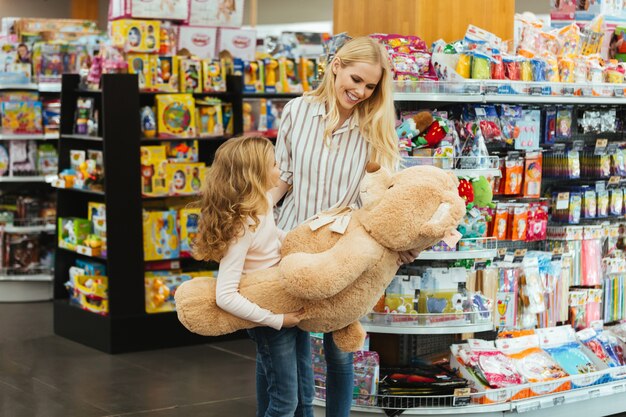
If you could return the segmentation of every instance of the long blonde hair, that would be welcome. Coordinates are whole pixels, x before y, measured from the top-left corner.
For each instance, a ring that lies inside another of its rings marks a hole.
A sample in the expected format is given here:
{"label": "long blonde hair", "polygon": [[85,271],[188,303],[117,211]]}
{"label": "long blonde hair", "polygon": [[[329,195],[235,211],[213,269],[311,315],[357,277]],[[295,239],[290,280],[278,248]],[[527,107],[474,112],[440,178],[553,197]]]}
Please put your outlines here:
{"label": "long blonde hair", "polygon": [[[392,76],[388,55],[382,46],[369,37],[357,37],[345,43],[337,52],[332,61],[339,60],[340,66],[345,67],[357,62],[363,62],[382,66],[382,77],[370,97],[356,105],[355,111],[359,121],[359,129],[372,150],[372,159],[388,169],[395,170],[399,161],[398,140],[395,131],[395,113],[393,101]],[[335,90],[335,82],[336,76],[331,69],[332,62],[327,65],[325,73],[319,87],[315,90],[306,94],[314,101],[325,104],[327,109],[324,139],[329,140],[340,119],[338,100]]]}
{"label": "long blonde hair", "polygon": [[243,136],[228,140],[217,149],[213,163],[208,170],[206,180],[201,193],[201,200],[195,204],[201,208],[198,230],[193,246],[193,254],[196,259],[220,261],[232,240],[242,235],[246,224],[252,219],[251,229],[254,230],[259,224],[258,216],[267,212],[270,208],[266,195],[268,187],[269,166],[273,159],[273,146],[267,138],[253,136]]}

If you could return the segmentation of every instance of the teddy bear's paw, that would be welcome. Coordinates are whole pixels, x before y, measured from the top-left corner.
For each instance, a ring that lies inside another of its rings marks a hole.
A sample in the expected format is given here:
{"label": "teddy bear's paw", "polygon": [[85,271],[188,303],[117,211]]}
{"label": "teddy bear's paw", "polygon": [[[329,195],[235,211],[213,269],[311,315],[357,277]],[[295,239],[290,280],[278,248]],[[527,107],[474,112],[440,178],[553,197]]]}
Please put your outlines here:
{"label": "teddy bear's paw", "polygon": [[339,349],[345,352],[355,352],[363,348],[366,336],[366,332],[360,324],[359,322],[354,322],[346,327],[333,332],[333,339]]}

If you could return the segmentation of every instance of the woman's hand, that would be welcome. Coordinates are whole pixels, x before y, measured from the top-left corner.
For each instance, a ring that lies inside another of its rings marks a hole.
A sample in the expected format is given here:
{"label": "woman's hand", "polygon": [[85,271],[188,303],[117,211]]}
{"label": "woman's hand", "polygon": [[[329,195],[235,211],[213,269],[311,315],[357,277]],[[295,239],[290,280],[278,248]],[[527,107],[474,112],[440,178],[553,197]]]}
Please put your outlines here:
{"label": "woman's hand", "polygon": [[301,317],[304,313],[304,308],[302,308],[296,312],[286,313],[284,315],[282,328],[291,328],[297,326],[301,320]]}
{"label": "woman's hand", "polygon": [[399,266],[406,264],[412,263],[417,257],[420,253],[421,252],[416,249],[412,249],[414,250],[411,250],[399,252],[398,265]]}

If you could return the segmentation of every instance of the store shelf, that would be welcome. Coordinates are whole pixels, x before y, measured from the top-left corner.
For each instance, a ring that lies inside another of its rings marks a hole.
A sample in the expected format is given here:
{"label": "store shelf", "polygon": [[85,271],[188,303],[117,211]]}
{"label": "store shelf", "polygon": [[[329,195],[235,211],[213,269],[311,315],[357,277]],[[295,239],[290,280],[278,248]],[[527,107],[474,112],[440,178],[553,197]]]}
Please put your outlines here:
{"label": "store shelf", "polygon": [[448,102],[471,103],[480,103],[484,102],[483,94],[429,94],[423,93],[401,92],[394,92],[393,96],[395,101],[407,101],[430,102]]}
{"label": "store shelf", "polygon": [[61,137],[63,139],[70,139],[87,141],[91,141],[102,142],[103,138],[99,136],[84,135],[72,134],[62,134]]}
{"label": "store shelf", "polygon": [[15,275],[0,275],[0,281],[5,282],[9,281],[22,282],[53,282],[53,276],[50,272],[50,274]]}
{"label": "store shelf", "polygon": [[291,99],[296,98],[302,96],[302,93],[243,93],[242,96],[245,99]]}
{"label": "store shelf", "polygon": [[57,190],[71,192],[79,193],[88,194],[99,196],[103,196],[106,194],[102,191],[98,191],[86,189],[72,188],[63,188],[55,187]]}
{"label": "store shelf", "polygon": [[56,224],[46,224],[44,225],[22,226],[8,225],[4,226],[4,233],[19,233],[23,234],[46,233],[52,233],[56,231]]}
{"label": "store shelf", "polygon": [[472,156],[452,157],[433,157],[411,156],[406,156],[402,158],[402,162],[405,167],[422,166],[435,166],[454,173],[457,177],[470,177],[487,176],[494,177],[502,175],[499,167],[499,158],[496,156],[484,156],[476,157]]}
{"label": "store shelf", "polygon": [[79,256],[94,259],[96,259],[107,262],[107,258],[103,256],[91,256],[79,253],[79,252],[65,248],[58,246],[57,245],[57,250],[67,253],[76,254],[74,255]]}
{"label": "store shelf", "polygon": [[153,200],[174,199],[195,198],[196,198],[200,196],[199,192],[198,194],[184,195],[174,195],[154,196],[142,196],[143,201],[144,200]]}
{"label": "store shelf", "polygon": [[492,322],[489,322],[477,324],[467,324],[452,326],[407,326],[387,325],[360,322],[367,333],[395,334],[431,335],[435,334],[439,335],[444,334],[452,334],[475,333],[487,331],[492,331],[494,327]]}
{"label": "store shelf", "polygon": [[34,83],[9,83],[5,84],[0,84],[0,90],[38,90],[38,85]]}
{"label": "store shelf", "polygon": [[155,142],[168,141],[187,141],[194,140],[206,142],[222,142],[227,140],[233,137],[232,135],[225,136],[220,136],[198,137],[151,137],[153,138],[142,137],[140,140],[141,143]]}
{"label": "store shelf", "polygon": [[[404,415],[427,416],[436,415],[459,416],[471,415],[475,417],[483,416],[487,417],[508,416],[521,413],[529,417],[545,417],[602,416],[626,412],[626,381],[621,380],[615,382],[593,385],[583,388],[546,395],[532,397],[522,400],[490,404],[479,404],[479,398],[485,394],[478,392],[470,394],[470,401],[468,405],[452,407],[452,396],[423,396],[419,397],[387,396],[381,397],[392,404],[386,409],[372,405],[352,406],[350,416],[370,416],[374,414],[386,414],[385,410],[391,412],[398,411]],[[316,416],[323,416],[325,404],[324,400],[314,399],[314,412]],[[490,390],[492,398],[496,398],[496,392],[500,390],[504,394],[501,398],[510,398],[506,389]],[[412,408],[401,408],[408,400],[417,405]],[[586,375],[579,375],[568,379],[576,378],[581,379]],[[613,372],[608,369],[607,373]]]}
{"label": "store shelf", "polygon": [[60,82],[58,83],[42,83],[38,84],[38,90],[41,92],[56,93],[61,92],[61,84]]}
{"label": "store shelf", "polygon": [[46,139],[45,135],[42,133],[38,133],[36,134],[0,134],[0,140],[42,140]]}
{"label": "store shelf", "polygon": [[622,97],[610,97],[588,96],[561,96],[539,95],[510,95],[486,94],[484,97],[484,103],[504,103],[527,104],[584,104],[588,105],[599,104],[626,104],[626,98]]}
{"label": "store shelf", "polygon": [[7,176],[5,177],[0,177],[0,183],[27,183],[46,182],[46,176]]}
{"label": "store shelf", "polygon": [[451,260],[474,259],[478,259],[493,258],[497,256],[497,249],[478,249],[476,250],[452,251],[447,252],[443,251],[439,252],[435,251],[424,251],[415,259],[419,260]]}

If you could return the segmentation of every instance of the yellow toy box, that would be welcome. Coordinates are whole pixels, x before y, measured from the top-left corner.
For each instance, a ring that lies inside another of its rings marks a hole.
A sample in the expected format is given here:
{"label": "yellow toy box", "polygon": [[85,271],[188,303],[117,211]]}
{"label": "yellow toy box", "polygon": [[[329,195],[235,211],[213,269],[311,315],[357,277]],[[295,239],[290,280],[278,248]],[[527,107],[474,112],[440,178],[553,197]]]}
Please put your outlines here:
{"label": "yellow toy box", "polygon": [[154,53],[158,52],[160,45],[159,41],[160,31],[160,22],[156,20],[145,20],[123,19],[110,22],[110,35],[113,45],[117,47],[122,48],[127,52]]}
{"label": "yellow toy box", "polygon": [[154,89],[158,91],[171,92],[179,92],[179,77],[180,57],[176,56],[156,56],[155,82]]}
{"label": "yellow toy box", "polygon": [[203,92],[226,92],[226,82],[222,72],[220,61],[208,59],[202,59],[202,86]]}
{"label": "yellow toy box", "polygon": [[202,163],[186,163],[168,163],[166,167],[166,174],[167,184],[169,184],[169,195],[196,195],[200,192],[206,173],[206,166]]}
{"label": "yellow toy box", "polygon": [[180,246],[181,256],[191,256],[193,240],[197,234],[199,218],[201,212],[200,208],[184,208],[179,211],[180,237]]}
{"label": "yellow toy box", "polygon": [[222,105],[221,100],[214,98],[207,98],[205,99],[196,101],[196,119],[198,136],[202,137],[221,136],[224,134],[222,111]]}
{"label": "yellow toy box", "polygon": [[127,55],[128,69],[129,74],[138,74],[138,82],[140,90],[149,90],[154,89],[156,81],[156,56],[148,54],[128,53]]}
{"label": "yellow toy box", "polygon": [[99,237],[102,243],[101,250],[103,256],[106,256],[107,249],[106,220],[106,207],[104,203],[94,202],[88,202],[88,219],[92,224],[92,230],[93,234]]}
{"label": "yellow toy box", "polygon": [[143,232],[144,260],[149,261],[178,258],[180,256],[179,237],[177,227],[177,210],[157,211],[151,211],[143,210]]}
{"label": "yellow toy box", "polygon": [[202,93],[202,64],[199,59],[191,57],[180,58],[180,91],[186,93]]}
{"label": "yellow toy box", "polygon": [[140,154],[141,162],[142,190],[142,195],[147,196],[160,196],[167,195],[168,191],[166,183],[166,170],[167,162],[165,146],[141,146]]}
{"label": "yellow toy box", "polygon": [[195,136],[195,108],[194,99],[191,94],[165,94],[156,96],[157,108],[157,117],[158,135],[162,137],[191,137]]}

